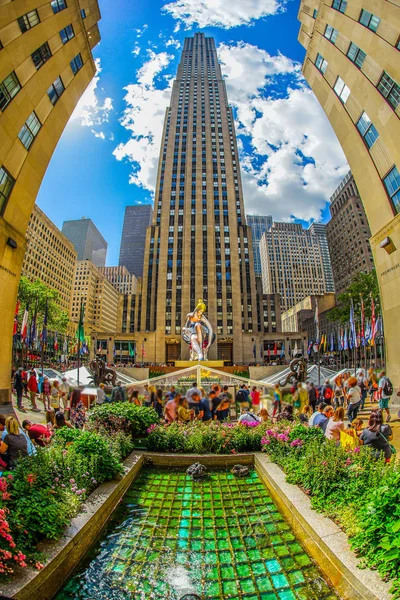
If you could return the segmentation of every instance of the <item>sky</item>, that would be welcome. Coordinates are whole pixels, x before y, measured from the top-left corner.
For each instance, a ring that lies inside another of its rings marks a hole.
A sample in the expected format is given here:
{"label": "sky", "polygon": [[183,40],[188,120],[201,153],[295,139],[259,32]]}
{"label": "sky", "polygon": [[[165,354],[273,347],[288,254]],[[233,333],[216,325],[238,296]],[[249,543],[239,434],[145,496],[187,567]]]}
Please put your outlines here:
{"label": "sky", "polygon": [[215,39],[229,100],[234,110],[240,155],[246,213],[272,215],[275,221],[297,221],[306,225],[314,220],[325,222],[329,217],[328,200],[349,169],[343,152],[325,114],[301,74],[301,66],[305,52],[297,40],[299,25],[297,18],[299,0],[99,0],[102,17],[100,22],[101,42],[94,50],[97,74],[83,95],[63,133],[49,166],[37,199],[39,206],[60,229],[64,220],[87,217],[92,219],[108,243],[107,265],[117,265],[125,206],[153,201],[164,113],[169,103],[172,83],[177,70],[184,39],[199,31]]}

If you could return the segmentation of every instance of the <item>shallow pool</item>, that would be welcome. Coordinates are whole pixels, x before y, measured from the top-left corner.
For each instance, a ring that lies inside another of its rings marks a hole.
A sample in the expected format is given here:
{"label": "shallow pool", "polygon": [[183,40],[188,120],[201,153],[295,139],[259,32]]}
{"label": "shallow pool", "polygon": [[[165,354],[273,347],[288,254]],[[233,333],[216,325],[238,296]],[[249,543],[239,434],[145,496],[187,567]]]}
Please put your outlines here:
{"label": "shallow pool", "polygon": [[225,471],[210,472],[206,480],[194,482],[183,472],[146,468],[140,473],[112,518],[103,536],[77,572],[57,595],[56,599],[114,600],[159,598],[177,600],[186,594],[198,594],[202,599],[291,600],[337,600],[318,569],[306,553],[279,512],[255,471],[243,480]]}

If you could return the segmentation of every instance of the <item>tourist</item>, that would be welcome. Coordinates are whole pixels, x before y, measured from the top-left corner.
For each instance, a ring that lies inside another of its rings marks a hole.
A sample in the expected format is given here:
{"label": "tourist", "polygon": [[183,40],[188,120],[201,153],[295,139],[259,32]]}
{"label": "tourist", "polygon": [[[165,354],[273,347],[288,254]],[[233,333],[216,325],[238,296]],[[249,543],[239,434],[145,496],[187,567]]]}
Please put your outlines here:
{"label": "tourist", "polygon": [[315,417],[313,421],[313,426],[316,427],[320,427],[324,433],[325,433],[329,420],[333,414],[334,410],[332,406],[328,405],[325,405],[325,407],[322,412],[321,412],[317,415]]}
{"label": "tourist", "polygon": [[209,403],[211,410],[212,415],[212,419],[216,420],[217,419],[216,414],[216,410],[220,403],[220,400],[216,393],[214,389],[211,389],[208,397]]}
{"label": "tourist", "polygon": [[238,420],[239,423],[244,423],[242,422],[249,423],[257,423],[257,424],[261,422],[261,416],[259,416],[255,414],[249,409],[243,412],[240,416]]}
{"label": "tourist", "polygon": [[288,404],[284,408],[278,415],[276,419],[278,421],[285,420],[290,421],[294,421],[294,416],[293,412],[294,408],[292,405]]}
{"label": "tourist", "polygon": [[86,422],[86,413],[84,405],[81,399],[81,389],[74,389],[71,396],[70,407],[70,421],[73,426],[78,429],[83,429]]}
{"label": "tourist", "polygon": [[272,417],[273,419],[277,413],[278,415],[281,411],[282,397],[282,392],[280,388],[280,384],[276,383],[274,387],[273,400],[273,410]]}
{"label": "tourist", "polygon": [[46,427],[50,433],[54,430],[56,424],[55,413],[53,410],[46,410],[45,416],[46,420]]}
{"label": "tourist", "polygon": [[177,394],[176,390],[174,386],[170,386],[170,390],[166,395],[166,400],[168,401],[174,398]]}
{"label": "tourist", "polygon": [[363,411],[368,391],[368,382],[365,376],[365,374],[364,370],[360,369],[357,374],[357,386],[359,387],[361,394],[361,400],[360,409]]}
{"label": "tourist", "polygon": [[200,391],[201,398],[206,398],[207,396],[205,389],[203,387],[199,387],[199,391]]}
{"label": "tourist", "polygon": [[145,384],[144,386],[144,390],[143,394],[144,398],[143,405],[147,407],[151,407],[150,394],[149,384]]}
{"label": "tourist", "polygon": [[139,391],[133,388],[131,392],[128,397],[128,402],[135,405],[136,406],[140,406],[142,405],[139,398]]}
{"label": "tourist", "polygon": [[165,419],[167,424],[171,424],[173,422],[177,419],[177,408],[179,400],[181,396],[180,394],[176,393],[175,396],[168,401],[165,407]]}
{"label": "tourist", "polygon": [[98,388],[97,389],[96,405],[102,405],[105,401],[109,402],[111,400],[106,396],[105,389],[105,385],[104,383],[100,383]]}
{"label": "tourist", "polygon": [[65,419],[65,416],[63,412],[60,411],[55,414],[55,422],[54,429],[56,430],[61,429],[64,427],[73,428],[73,425]]}
{"label": "tourist", "polygon": [[48,429],[44,425],[38,424],[34,424],[28,420],[24,420],[22,423],[22,427],[27,433],[30,439],[36,444],[41,447],[48,445],[51,439],[51,435]]}
{"label": "tourist", "polygon": [[232,397],[228,390],[228,386],[224,386],[224,387],[221,393],[218,397],[219,403],[214,412],[214,418],[216,417],[218,421],[224,421],[229,417],[231,401]]}
{"label": "tourist", "polygon": [[308,388],[305,388],[301,382],[297,382],[297,387],[293,396],[293,405],[295,408],[300,410],[300,412],[305,405],[309,404],[308,399],[309,401],[309,393],[307,389]]}
{"label": "tourist", "polygon": [[194,409],[189,409],[189,406],[186,397],[179,397],[177,405],[177,418],[178,422],[186,423],[192,420],[194,416]]}
{"label": "tourist", "polygon": [[370,396],[370,401],[372,404],[374,400],[377,399],[378,391],[379,387],[378,386],[378,379],[376,373],[375,373],[373,368],[371,367],[368,371],[368,392]]}
{"label": "tourist", "polygon": [[307,425],[309,424],[309,420],[313,413],[312,407],[308,404],[306,404],[301,410],[299,415],[299,419],[302,424]]}
{"label": "tourist", "polygon": [[260,401],[261,393],[257,388],[255,385],[252,389],[251,393],[250,393],[253,411],[254,411],[257,415],[260,409]]}
{"label": "tourist", "polygon": [[28,398],[28,386],[27,388],[28,382],[28,374],[26,370],[24,369],[23,368],[21,373],[22,379],[22,383],[25,397]]}
{"label": "tourist", "polygon": [[308,404],[310,404],[314,412],[317,404],[317,391],[313,382],[310,382],[308,386]]}
{"label": "tourist", "polygon": [[119,381],[117,381],[115,386],[112,390],[111,395],[111,402],[122,402],[126,401],[126,392],[125,388],[122,387],[122,383]]}
{"label": "tourist", "polygon": [[63,408],[65,411],[69,403],[69,385],[67,381],[66,377],[62,377],[62,382],[59,387],[60,394],[60,398],[62,402],[63,406]]}
{"label": "tourist", "polygon": [[250,396],[249,391],[244,383],[241,387],[238,391],[235,398],[236,404],[239,405],[240,412],[244,410],[249,409],[250,403]]}
{"label": "tourist", "polygon": [[48,376],[44,375],[44,377],[42,387],[42,399],[44,406],[45,411],[46,409],[50,410],[51,408],[51,402],[50,398],[51,394],[51,389],[50,382]]}
{"label": "tourist", "polygon": [[56,412],[60,410],[60,393],[59,384],[58,380],[54,380],[52,385],[51,387],[50,396],[51,408]]}
{"label": "tourist", "polygon": [[378,389],[379,403],[379,408],[381,411],[385,410],[387,414],[386,422],[390,422],[391,418],[389,407],[389,402],[391,397],[393,393],[393,386],[390,380],[386,375],[386,371],[382,371],[379,375]]}
{"label": "tourist", "polygon": [[162,389],[157,389],[153,403],[153,407],[157,414],[160,419],[163,417],[163,394]]}
{"label": "tourist", "polygon": [[29,392],[32,409],[32,411],[36,412],[40,412],[36,404],[36,396],[38,392],[38,385],[36,375],[34,370],[31,370],[29,374],[28,382],[27,383],[27,387]]}
{"label": "tourist", "polygon": [[15,374],[13,384],[17,399],[17,409],[21,411],[22,412],[26,412],[26,411],[22,404],[23,390],[23,381],[22,377],[23,369],[19,368]]}
{"label": "tourist", "polygon": [[341,375],[339,375],[335,378],[334,383],[334,404],[335,408],[339,407],[340,406],[344,406],[344,396],[343,383],[343,379]]}
{"label": "tourist", "polygon": [[346,393],[346,399],[348,404],[347,411],[347,416],[349,421],[351,422],[357,417],[358,411],[361,405],[361,391],[357,383],[357,378],[353,376],[348,379],[348,389]]}
{"label": "tourist", "polygon": [[154,385],[150,385],[148,388],[149,396],[149,400],[147,400],[151,403],[148,405],[146,403],[146,397],[145,400],[145,406],[147,406],[154,407],[154,403],[156,398],[156,393],[157,391],[155,386]]}
{"label": "tourist", "polygon": [[2,440],[0,446],[0,452],[8,466],[12,471],[16,466],[19,458],[28,455],[28,444],[26,436],[20,431],[18,423],[15,417],[10,416],[6,420],[6,427],[7,433]]}
{"label": "tourist", "polygon": [[6,419],[5,415],[1,414],[0,415],[0,429],[1,439],[2,441],[7,434],[6,423]]}
{"label": "tourist", "polygon": [[320,414],[322,414],[323,410],[325,409],[327,405],[325,403],[321,402],[317,407],[310,417],[308,423],[310,427],[313,426],[315,417]]}
{"label": "tourist", "polygon": [[373,410],[370,415],[369,420],[368,427],[361,432],[360,439],[365,446],[370,446],[375,450],[374,454],[378,459],[382,451],[385,457],[386,462],[389,462],[392,456],[392,450],[389,442],[393,437],[392,429],[388,424],[384,425],[382,411],[380,410]]}
{"label": "tourist", "polygon": [[348,424],[348,428],[346,431],[347,434],[358,440],[363,430],[363,420],[358,417],[352,421],[351,424]]}
{"label": "tourist", "polygon": [[[199,393],[194,392],[192,395],[192,401],[195,405],[194,411],[195,410],[197,420],[202,420],[200,421],[206,422],[210,421],[212,418],[211,410],[207,399],[202,399]],[[217,420],[221,420],[220,418]]]}
{"label": "tourist", "polygon": [[190,409],[195,408],[196,403],[195,402],[193,398],[194,395],[198,395],[200,398],[201,394],[201,393],[199,389],[195,387],[191,387],[186,393],[186,397]]}
{"label": "tourist", "polygon": [[265,408],[261,408],[259,415],[259,418],[260,416],[262,422],[266,422],[270,420],[270,417],[267,409]]}
{"label": "tourist", "polygon": [[328,405],[332,404],[332,400],[334,395],[333,389],[330,383],[329,379],[326,379],[321,389],[321,398],[324,403]]}
{"label": "tourist", "polygon": [[344,431],[345,427],[344,426],[344,407],[338,407],[330,419],[326,426],[325,433],[326,438],[330,440],[334,440],[338,445],[340,442],[340,431]]}

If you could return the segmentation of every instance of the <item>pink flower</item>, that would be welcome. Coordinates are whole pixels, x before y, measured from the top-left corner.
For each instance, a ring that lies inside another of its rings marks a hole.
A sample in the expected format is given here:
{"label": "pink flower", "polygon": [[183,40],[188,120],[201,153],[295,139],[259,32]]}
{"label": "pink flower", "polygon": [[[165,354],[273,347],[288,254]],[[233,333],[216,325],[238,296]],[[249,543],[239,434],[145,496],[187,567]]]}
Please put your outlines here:
{"label": "pink flower", "polygon": [[75,483],[75,480],[74,479],[70,479],[70,483],[73,484]]}
{"label": "pink flower", "polygon": [[360,453],[360,447],[356,446],[358,447],[356,447],[353,449],[353,453],[356,454]]}
{"label": "pink flower", "polygon": [[303,445],[303,440],[299,439],[296,439],[292,441],[290,445],[292,447],[299,447]]}
{"label": "pink flower", "polygon": [[272,442],[269,439],[263,438],[262,443],[264,445],[268,445]]}

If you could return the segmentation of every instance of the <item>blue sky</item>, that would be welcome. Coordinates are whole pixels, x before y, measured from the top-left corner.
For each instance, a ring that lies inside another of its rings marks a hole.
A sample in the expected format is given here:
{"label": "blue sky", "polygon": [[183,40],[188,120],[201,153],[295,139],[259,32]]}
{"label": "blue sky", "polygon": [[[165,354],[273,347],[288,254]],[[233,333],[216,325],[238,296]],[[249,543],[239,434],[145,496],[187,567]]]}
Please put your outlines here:
{"label": "blue sky", "polygon": [[325,115],[301,75],[301,64],[305,51],[297,41],[299,25],[297,18],[299,2],[274,0],[146,0],[100,0],[102,19],[99,24],[102,38],[94,53],[99,70],[67,126],[54,154],[38,196],[37,203],[60,229],[63,221],[84,216],[92,218],[109,244],[107,265],[117,264],[125,205],[152,202],[163,116],[170,97],[170,87],[178,65],[183,40],[198,30],[215,39],[227,85],[229,100],[234,107],[241,158],[245,204],[247,212],[273,215],[275,220],[326,221],[328,213],[326,202],[348,169],[341,149]]}

